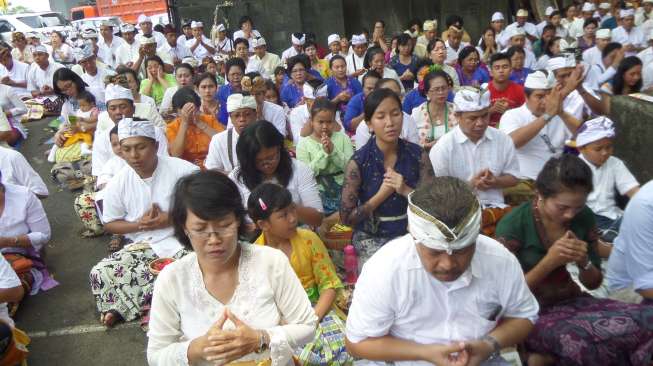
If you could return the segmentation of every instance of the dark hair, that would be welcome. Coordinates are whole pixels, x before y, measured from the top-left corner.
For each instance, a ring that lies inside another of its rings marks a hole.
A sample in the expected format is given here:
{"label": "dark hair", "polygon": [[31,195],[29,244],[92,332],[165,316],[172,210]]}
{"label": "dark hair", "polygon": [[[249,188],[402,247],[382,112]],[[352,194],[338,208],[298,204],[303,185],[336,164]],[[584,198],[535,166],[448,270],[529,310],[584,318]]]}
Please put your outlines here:
{"label": "dark hair", "polygon": [[78,93],[77,98],[78,102],[80,100],[84,100],[90,103],[94,104],[96,103],[96,99],[94,95],[86,90],[83,90]]}
{"label": "dark hair", "polygon": [[242,25],[247,22],[249,22],[252,26],[253,29],[254,27],[254,23],[250,16],[244,15],[239,20],[238,25],[239,23],[239,28],[242,28]]}
{"label": "dark hair", "polygon": [[430,54],[435,47],[438,42],[440,42],[446,45],[445,41],[440,38],[436,38],[429,41],[429,42],[427,46],[427,54]]}
{"label": "dark hair", "polygon": [[554,10],[549,16],[548,18],[550,19],[554,16],[557,15],[561,15],[561,12],[558,10]]}
{"label": "dark hair", "polygon": [[242,43],[243,44],[245,45],[248,50],[249,48],[249,43],[247,39],[243,38],[237,38],[237,39],[233,41],[233,45],[234,51],[237,46],[237,45]]}
{"label": "dark hair", "polygon": [[116,123],[111,129],[109,132],[109,139],[110,141],[110,136],[113,135],[117,135],[118,133],[118,124]]}
{"label": "dark hair", "polygon": [[315,47],[317,50],[317,45],[315,41],[313,40],[306,40],[303,47],[305,49],[311,46]]}
{"label": "dark hair", "polygon": [[368,78],[374,78],[378,79],[377,81],[378,83],[378,80],[382,79],[382,75],[380,75],[377,71],[373,70],[369,70],[364,76],[363,75],[362,82],[363,87],[365,83]]}
{"label": "dark hair", "polygon": [[298,64],[299,64],[303,65],[306,70],[304,71],[308,72],[308,71],[311,66],[310,61],[305,55],[301,54],[289,58],[287,62],[287,66],[286,71],[288,77],[291,77],[292,71],[293,68]]}
{"label": "dark hair", "polygon": [[219,219],[233,213],[239,221],[239,234],[243,234],[246,211],[243,205],[242,198],[236,184],[223,173],[212,170],[195,172],[180,179],[175,185],[170,212],[170,216],[175,236],[186,249],[193,250],[185,229],[188,211],[204,220]]}
{"label": "dark hair", "polygon": [[385,88],[380,88],[373,91],[365,98],[364,107],[364,112],[365,120],[370,122],[374,113],[383,101],[388,98],[394,99],[398,104],[400,108],[402,107],[401,100],[399,96],[393,91],[389,89]]}
{"label": "dark hair", "polygon": [[116,74],[118,75],[131,74],[134,78],[135,79],[137,84],[140,84],[140,79],[137,72],[134,70],[126,66],[119,66],[116,70]]}
{"label": "dark hair", "polygon": [[395,84],[399,89],[401,89],[401,85],[399,81],[393,78],[383,78],[379,80],[378,80],[375,86],[375,89],[383,88],[384,86],[385,85],[391,83]]}
{"label": "dark hair", "polygon": [[511,46],[506,52],[507,55],[512,59],[512,57],[517,53],[521,53],[519,54],[525,55],[525,51],[524,51],[523,47],[519,46]]}
{"label": "dark hair", "polygon": [[[486,46],[485,41],[484,36],[487,31],[492,31],[492,32],[494,35],[496,37],[496,32],[492,27],[488,27],[482,31],[481,34],[481,40],[479,45],[480,49],[484,51],[487,49],[487,44]],[[496,41],[496,38],[495,39],[495,50],[497,50],[498,49]]]}
{"label": "dark hair", "polygon": [[623,47],[621,43],[617,42],[609,42],[605,47],[602,52],[602,58],[606,58],[609,54],[615,50],[618,50],[622,48]]}
{"label": "dark hair", "polygon": [[286,73],[286,69],[282,66],[277,66],[274,70],[274,74],[275,76],[279,74],[284,74]]}
{"label": "dark hair", "polygon": [[277,105],[283,106],[282,102],[280,98],[280,93],[276,86],[272,80],[265,80],[265,89],[266,93],[268,90],[274,91],[276,95],[277,99]]}
{"label": "dark hair", "polygon": [[384,56],[384,62],[385,60],[385,52],[379,47],[375,46],[369,48],[364,58],[363,67],[369,70],[371,62],[374,56],[378,54],[380,54]]}
{"label": "dark hair", "polygon": [[544,198],[548,198],[556,195],[566,190],[571,191],[578,189],[584,190],[588,195],[593,189],[592,172],[588,165],[578,157],[572,154],[564,154],[559,157],[553,157],[548,160],[538,175],[535,182],[535,186],[539,194]]}
{"label": "dark hair", "polygon": [[280,161],[275,173],[277,181],[284,187],[288,185],[293,173],[292,160],[284,144],[284,138],[272,123],[264,120],[260,120],[245,128],[245,129],[239,137],[237,142],[236,151],[240,167],[236,177],[243,182],[247,188],[251,190],[263,182],[263,176],[256,166],[256,155],[264,148],[271,148],[278,147],[280,150]]}
{"label": "dark hair", "polygon": [[149,62],[153,61],[159,63],[160,67],[164,67],[164,63],[160,57],[156,55],[152,55],[154,56],[148,56],[145,60],[145,65],[147,66]]}
{"label": "dark hair", "polygon": [[453,25],[457,23],[461,24],[460,25],[461,28],[464,24],[463,18],[461,16],[454,14],[450,14],[452,15],[447,16],[446,21],[445,19],[446,28],[448,28]]}
{"label": "dark hair", "polygon": [[57,30],[53,31],[52,30],[51,34],[56,34],[61,38],[62,42],[62,44],[65,43],[66,39],[66,36],[62,33],[59,31],[55,31]]}
{"label": "dark hair", "polygon": [[181,63],[176,66],[174,70],[176,76],[177,71],[180,69],[186,69],[190,71],[191,76],[193,76],[195,72],[193,67],[190,64],[186,63]]}
{"label": "dark hair", "polygon": [[449,88],[453,87],[453,81],[450,76],[445,71],[441,70],[436,70],[438,71],[430,72],[424,77],[423,82],[424,87],[420,92],[421,95],[426,98],[429,90],[431,81],[440,78],[444,78]]}
{"label": "dark hair", "polygon": [[407,23],[407,27],[406,28],[410,29],[413,25],[417,25],[420,30],[421,30],[422,26],[422,23],[420,19],[418,18],[413,18]]}
{"label": "dark hair", "polygon": [[250,217],[255,223],[260,220],[267,220],[275,212],[286,208],[293,203],[291,194],[286,188],[274,183],[262,183],[251,192],[247,202],[247,208]]}
{"label": "dark hair", "polygon": [[329,61],[329,68],[332,69],[334,61],[339,60],[340,60],[346,63],[346,61],[344,57],[340,55],[334,55]]}
{"label": "dark hair", "polygon": [[171,33],[175,33],[173,34],[177,35],[175,27],[174,27],[170,24],[165,24],[167,25],[163,26],[162,33],[165,35]]}
{"label": "dark hair", "polygon": [[511,65],[511,57],[505,53],[499,52],[494,54],[490,57],[489,62],[490,68],[496,61],[507,60]]}
{"label": "dark hair", "polygon": [[554,57],[555,56],[552,52],[551,48],[555,45],[555,43],[561,40],[561,37],[555,36],[548,41],[543,43],[543,47],[544,53],[550,57]]}
{"label": "dark hair", "polygon": [[229,74],[229,70],[233,67],[235,66],[241,68],[241,71],[244,75],[246,68],[246,66],[243,59],[236,57],[235,57],[228,59],[225,65],[225,70],[227,75]]}
{"label": "dark hair", "polygon": [[12,51],[12,46],[8,44],[8,43],[4,41],[0,41],[0,49],[9,49],[7,50]]}
{"label": "dark hair", "polygon": [[553,25],[549,23],[550,24],[545,25],[542,31],[542,35],[543,34],[547,31],[553,31],[554,33],[557,32],[556,26]]}
{"label": "dark hair", "polygon": [[459,52],[458,59],[458,64],[462,66],[463,61],[470,55],[473,53],[476,53],[480,60],[480,56],[477,49],[475,47],[470,45],[465,47]]}
{"label": "dark hair", "polygon": [[431,180],[426,180],[418,185],[411,197],[413,203],[430,215],[436,218],[449,227],[455,227],[463,220],[467,217],[474,206],[478,201],[470,185],[466,182],[454,177],[446,176],[435,177]]}
{"label": "dark hair", "polygon": [[583,24],[583,29],[587,27],[588,25],[593,24],[598,28],[598,23],[596,19],[592,18],[588,18],[587,20],[586,18]]}
{"label": "dark hair", "polygon": [[379,19],[375,21],[374,24],[375,26],[377,23],[381,23],[381,25],[385,28],[386,25],[384,21],[380,19]]}
{"label": "dark hair", "polygon": [[184,105],[188,103],[193,103],[198,109],[201,105],[201,100],[200,98],[191,86],[187,86],[178,89],[174,94],[172,98],[172,105],[175,110],[181,109]]}
{"label": "dark hair", "polygon": [[[642,61],[636,56],[630,56],[623,59],[619,65],[616,73],[613,79],[613,95],[621,95],[625,87],[624,75],[627,71],[636,66],[643,66]],[[635,90],[631,90],[631,92],[638,92],[641,90],[643,82],[642,78],[641,78],[634,87]]]}
{"label": "dark hair", "polygon": [[153,30],[159,32],[159,33],[163,33],[164,32],[164,28],[162,24],[156,24],[153,28]]}
{"label": "dark hair", "polygon": [[53,75],[53,89],[56,95],[63,98],[67,100],[70,96],[65,95],[59,88],[57,84],[60,81],[71,81],[75,84],[78,94],[83,91],[88,86],[79,75],[70,69],[66,68],[59,68]]}
{"label": "dark hair", "polygon": [[205,80],[210,80],[214,83],[216,87],[218,86],[217,82],[214,76],[211,74],[207,72],[203,72],[195,77],[194,84],[198,89],[200,84],[200,83]]}
{"label": "dark hair", "polygon": [[411,36],[405,33],[401,33],[401,34],[397,36],[397,47],[395,50],[396,54],[399,54],[399,46],[401,46],[410,45],[411,47],[410,53],[412,56],[412,40]]}
{"label": "dark hair", "polygon": [[329,100],[328,98],[324,97],[317,97],[314,101],[312,106],[310,112],[311,117],[315,117],[316,114],[322,111],[329,111],[335,114],[337,110],[336,105]]}

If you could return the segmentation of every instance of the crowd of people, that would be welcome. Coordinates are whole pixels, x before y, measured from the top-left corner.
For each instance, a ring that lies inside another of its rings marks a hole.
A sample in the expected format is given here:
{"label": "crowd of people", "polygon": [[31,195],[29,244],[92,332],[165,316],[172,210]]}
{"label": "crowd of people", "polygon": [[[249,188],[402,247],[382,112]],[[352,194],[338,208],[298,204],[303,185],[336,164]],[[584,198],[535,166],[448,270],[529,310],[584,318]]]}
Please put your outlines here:
{"label": "crowd of people", "polygon": [[357,35],[332,34],[322,41],[310,33],[293,33],[281,56],[268,51],[266,40],[246,15],[232,34],[222,25],[213,25],[208,35],[200,21],[154,27],[146,15],[117,29],[109,22],[68,35],[53,32],[49,39],[14,31],[11,44],[0,42],[0,252],[0,350],[2,365],[21,360],[25,336],[10,319],[23,297],[57,287],[41,254],[52,233],[41,201],[49,196],[45,183],[19,151],[28,134],[20,119],[34,108],[54,117],[52,145],[47,153],[55,183],[76,193],[73,206],[83,226],[82,239],[106,235],[108,255],[90,269],[89,280],[101,323],[109,328],[121,322],[139,321],[148,336],[147,358],[149,365],[332,365],[373,364],[500,365],[512,358],[530,366],[559,365],[653,365],[653,182],[642,186],[612,150],[617,131],[610,117],[610,98],[648,90],[653,84],[653,0],[634,1],[625,5],[597,0],[560,9],[548,8],[538,25],[526,8],[517,11],[509,25],[504,14],[495,12],[475,43],[458,15],[448,15],[444,27],[435,20],[411,21],[407,30],[389,38],[382,20]]}

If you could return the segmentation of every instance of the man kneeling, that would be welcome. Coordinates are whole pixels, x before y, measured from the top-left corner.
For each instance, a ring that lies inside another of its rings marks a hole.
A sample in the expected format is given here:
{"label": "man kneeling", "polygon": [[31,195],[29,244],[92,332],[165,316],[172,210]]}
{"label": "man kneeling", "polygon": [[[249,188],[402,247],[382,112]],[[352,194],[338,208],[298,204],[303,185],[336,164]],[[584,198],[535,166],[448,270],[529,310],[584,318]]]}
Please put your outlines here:
{"label": "man kneeling", "polygon": [[436,177],[431,183],[422,185],[409,195],[408,218],[409,233],[386,244],[365,264],[355,290],[347,321],[347,350],[355,357],[376,361],[392,361],[397,365],[459,365],[476,365],[490,361],[494,364],[507,364],[499,355],[501,349],[519,343],[525,339],[537,318],[539,307],[527,285],[520,265],[516,258],[499,243],[490,238],[479,234],[481,222],[481,208],[478,200],[467,183],[453,177]]}

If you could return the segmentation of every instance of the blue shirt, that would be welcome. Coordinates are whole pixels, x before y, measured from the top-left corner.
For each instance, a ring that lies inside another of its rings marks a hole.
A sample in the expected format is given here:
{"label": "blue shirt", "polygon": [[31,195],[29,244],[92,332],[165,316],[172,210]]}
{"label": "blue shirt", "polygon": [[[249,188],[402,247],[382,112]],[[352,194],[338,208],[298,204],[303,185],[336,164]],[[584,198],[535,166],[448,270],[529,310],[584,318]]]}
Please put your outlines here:
{"label": "blue shirt", "polygon": [[480,87],[484,83],[490,82],[490,76],[487,70],[483,66],[478,66],[474,72],[471,78],[467,78],[462,71],[462,68],[458,63],[455,68],[459,78],[460,86],[469,86]]}
{"label": "blue shirt", "polygon": [[229,115],[227,109],[227,100],[229,96],[233,93],[233,91],[230,84],[225,84],[227,85],[220,86],[214,97],[214,99],[218,101],[220,105],[220,109],[219,112],[218,117],[218,121],[226,126],[228,122]]}
{"label": "blue shirt", "polygon": [[[377,146],[375,137],[372,137],[361,149],[356,151],[351,159],[357,163],[361,176],[361,185],[358,192],[358,200],[360,204],[365,203],[378,192],[383,182],[385,173],[384,156]],[[418,145],[399,139],[398,145],[397,158],[394,169],[404,177],[404,182],[411,187],[416,187],[419,180],[421,149]],[[392,238],[407,234],[407,219],[382,222],[378,222],[378,229],[374,230],[376,220],[371,217],[357,223],[355,230],[361,230],[374,236]],[[395,192],[379,206],[373,213],[373,217],[392,217],[406,215],[408,202],[407,198]]]}
{"label": "blue shirt", "polygon": [[603,21],[600,25],[600,28],[604,28],[613,30],[613,29],[617,28],[618,24],[615,17],[613,16],[611,16]]}
{"label": "blue shirt", "polygon": [[411,114],[413,109],[424,103],[427,99],[416,89],[413,89],[405,95],[403,102],[402,109],[406,114]]}
{"label": "blue shirt", "polygon": [[346,107],[346,111],[343,119],[343,123],[346,130],[352,132],[356,132],[351,127],[351,120],[356,117],[361,115],[364,111],[364,103],[365,97],[363,92],[360,92],[352,97]]}
{"label": "blue shirt", "polygon": [[[404,74],[406,70],[410,70],[413,75],[417,76],[417,57],[413,55],[411,56],[411,60],[410,64],[406,65],[401,63],[398,55],[394,55],[390,61],[389,64],[397,73],[400,78]],[[401,81],[407,91],[408,90],[412,89],[414,85],[415,79],[411,80]]]}
{"label": "blue shirt", "polygon": [[509,78],[509,80],[510,80],[518,84],[523,86],[526,78],[532,71],[531,69],[525,67],[520,70],[517,70],[513,69]]}
{"label": "blue shirt", "polygon": [[[344,90],[348,90],[352,97],[358,94],[363,92],[362,86],[360,82],[355,78],[351,77],[347,77],[347,84],[344,88],[338,83],[336,79],[332,76],[327,79],[325,83],[327,87],[327,96],[329,100],[333,99]],[[346,112],[347,102],[340,102],[337,106],[338,110],[340,110],[342,117]]]}
{"label": "blue shirt", "polygon": [[618,235],[614,242],[614,246],[609,259],[606,276],[608,284],[611,289],[633,288],[637,290],[653,289],[653,181],[650,181],[641,188],[628,204],[625,210],[621,227]]}
{"label": "blue shirt", "polygon": [[289,108],[293,108],[301,101],[304,96],[303,87],[301,90],[293,83],[287,83],[282,87],[280,95],[281,101],[285,103]]}

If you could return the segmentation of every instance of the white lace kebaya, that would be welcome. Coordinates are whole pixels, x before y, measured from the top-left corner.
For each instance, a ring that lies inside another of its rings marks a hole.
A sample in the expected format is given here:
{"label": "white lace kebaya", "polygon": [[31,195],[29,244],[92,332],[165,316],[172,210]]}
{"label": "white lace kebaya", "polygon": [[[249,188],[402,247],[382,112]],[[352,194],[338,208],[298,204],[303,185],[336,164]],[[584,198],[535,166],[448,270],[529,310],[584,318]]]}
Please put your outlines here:
{"label": "white lace kebaya", "polygon": [[[305,292],[284,254],[276,249],[239,242],[241,253],[238,270],[239,281],[231,300],[223,305],[206,290],[196,254],[192,253],[165,268],[160,274],[155,284],[149,325],[147,355],[149,366],[168,366],[189,365],[187,353],[190,342],[197,337],[203,336],[220,317],[226,307],[251,328],[264,330],[269,333],[271,342],[269,351],[249,354],[234,362],[272,359],[272,366],[292,365],[293,350],[311,341],[316,328],[317,318]],[[223,329],[234,329],[234,324],[228,320]],[[207,361],[195,365],[214,365]]]}

